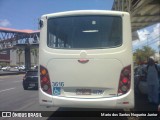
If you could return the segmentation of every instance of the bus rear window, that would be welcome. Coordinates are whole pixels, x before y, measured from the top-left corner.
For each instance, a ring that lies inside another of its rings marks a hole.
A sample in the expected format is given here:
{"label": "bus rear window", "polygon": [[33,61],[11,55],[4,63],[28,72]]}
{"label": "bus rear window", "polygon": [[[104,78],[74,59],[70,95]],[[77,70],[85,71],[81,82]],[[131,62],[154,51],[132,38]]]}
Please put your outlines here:
{"label": "bus rear window", "polygon": [[122,43],[122,21],[121,17],[117,16],[105,16],[93,15],[91,16],[79,16],[65,17],[51,18],[48,20],[47,27],[47,43],[48,47],[52,48],[61,49],[103,49],[120,46]]}

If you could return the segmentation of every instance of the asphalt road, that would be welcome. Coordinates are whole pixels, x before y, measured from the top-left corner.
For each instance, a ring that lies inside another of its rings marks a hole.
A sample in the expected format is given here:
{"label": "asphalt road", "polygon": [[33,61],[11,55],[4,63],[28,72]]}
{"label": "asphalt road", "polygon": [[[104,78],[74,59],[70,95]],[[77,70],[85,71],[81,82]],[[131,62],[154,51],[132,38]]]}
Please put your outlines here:
{"label": "asphalt road", "polygon": [[[23,90],[22,84],[22,80],[24,75],[14,75],[10,76],[0,76],[0,111],[56,111],[58,109],[57,107],[47,108],[39,105],[38,100],[38,91],[33,89],[27,90]],[[8,117],[7,119],[9,119]],[[46,119],[45,117],[44,119]]]}
{"label": "asphalt road", "polygon": [[[66,108],[61,108],[55,107],[47,108],[43,106],[40,106],[38,100],[38,90],[31,89],[27,90],[23,90],[22,84],[22,80],[24,75],[12,75],[8,76],[0,76],[0,111],[51,111],[51,113],[49,113],[49,116],[53,116],[57,111],[90,111],[93,109],[84,109]],[[108,119],[106,117],[102,118],[68,118],[70,117],[65,118],[59,117],[55,118],[49,117],[37,118],[37,120],[48,120],[52,119],[57,120],[64,120],[68,119],[73,120],[77,119],[82,120],[104,120]],[[137,98],[136,99],[136,106],[138,106],[134,109],[139,110],[144,110],[141,108],[144,108],[143,103],[145,106],[145,110],[148,109],[148,110],[151,109],[146,107],[147,103],[145,103],[143,99],[145,97],[141,97],[139,102]],[[0,118],[0,119],[9,120],[13,120],[13,118],[4,118]],[[127,116],[120,119],[127,120],[128,120]],[[97,109],[98,111],[102,111],[103,110]],[[29,119],[27,118],[23,118],[24,120]],[[35,120],[35,118],[28,118],[31,119]],[[22,119],[20,118],[14,118],[15,119]],[[137,118],[133,119],[135,120],[135,119],[137,120]],[[120,111],[124,112],[123,110]],[[63,117],[63,112],[62,115]],[[110,117],[109,119],[111,119]]]}

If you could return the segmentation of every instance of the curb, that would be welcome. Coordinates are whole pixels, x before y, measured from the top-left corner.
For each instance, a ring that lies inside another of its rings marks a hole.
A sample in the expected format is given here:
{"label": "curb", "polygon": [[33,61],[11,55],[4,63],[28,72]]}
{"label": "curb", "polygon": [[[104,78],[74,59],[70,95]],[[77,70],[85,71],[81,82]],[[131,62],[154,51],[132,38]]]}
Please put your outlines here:
{"label": "curb", "polygon": [[25,72],[11,72],[9,73],[0,73],[0,76],[10,75],[14,75],[25,74]]}

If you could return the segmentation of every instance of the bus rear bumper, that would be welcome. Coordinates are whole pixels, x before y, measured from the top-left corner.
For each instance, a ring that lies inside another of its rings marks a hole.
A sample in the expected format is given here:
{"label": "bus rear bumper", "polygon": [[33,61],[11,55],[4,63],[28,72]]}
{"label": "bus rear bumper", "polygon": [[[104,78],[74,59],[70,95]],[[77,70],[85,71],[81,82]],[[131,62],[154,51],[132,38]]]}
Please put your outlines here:
{"label": "bus rear bumper", "polygon": [[61,107],[65,107],[82,108],[100,108],[119,109],[129,108],[128,109],[134,108],[134,96],[131,94],[134,94],[133,91],[130,90],[127,94],[121,96],[109,98],[94,98],[90,99],[86,98],[76,98],[66,97],[52,96],[45,93],[40,89],[39,96],[39,101],[40,105],[46,106]]}

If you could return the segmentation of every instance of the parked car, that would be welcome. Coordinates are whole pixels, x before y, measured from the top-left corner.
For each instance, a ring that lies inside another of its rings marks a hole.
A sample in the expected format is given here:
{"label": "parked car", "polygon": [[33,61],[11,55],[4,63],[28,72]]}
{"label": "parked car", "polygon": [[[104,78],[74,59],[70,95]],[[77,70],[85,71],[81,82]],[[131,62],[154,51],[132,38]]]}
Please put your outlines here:
{"label": "parked car", "polygon": [[5,66],[7,67],[2,67],[2,70],[5,71],[10,71],[11,66],[10,68],[10,66]]}
{"label": "parked car", "polygon": [[25,71],[25,66],[21,65],[23,66],[20,66],[18,67],[19,71]]}
{"label": "parked car", "polygon": [[35,64],[34,69],[38,69],[38,66],[36,65]]}
{"label": "parked car", "polygon": [[15,66],[14,69],[18,69],[18,66]]}
{"label": "parked car", "polygon": [[38,89],[38,71],[36,70],[28,70],[25,75],[23,79],[23,86],[24,90],[27,90],[29,87]]}
{"label": "parked car", "polygon": [[[144,65],[142,66],[141,66],[135,69],[134,79],[135,83],[135,92],[138,93],[143,94],[147,94],[148,92],[148,88],[147,84],[146,75],[147,75],[145,71],[147,66],[148,65]],[[157,65],[160,70],[160,64]],[[160,80],[160,74],[159,76],[159,82]],[[160,87],[159,90],[160,92]]]}

